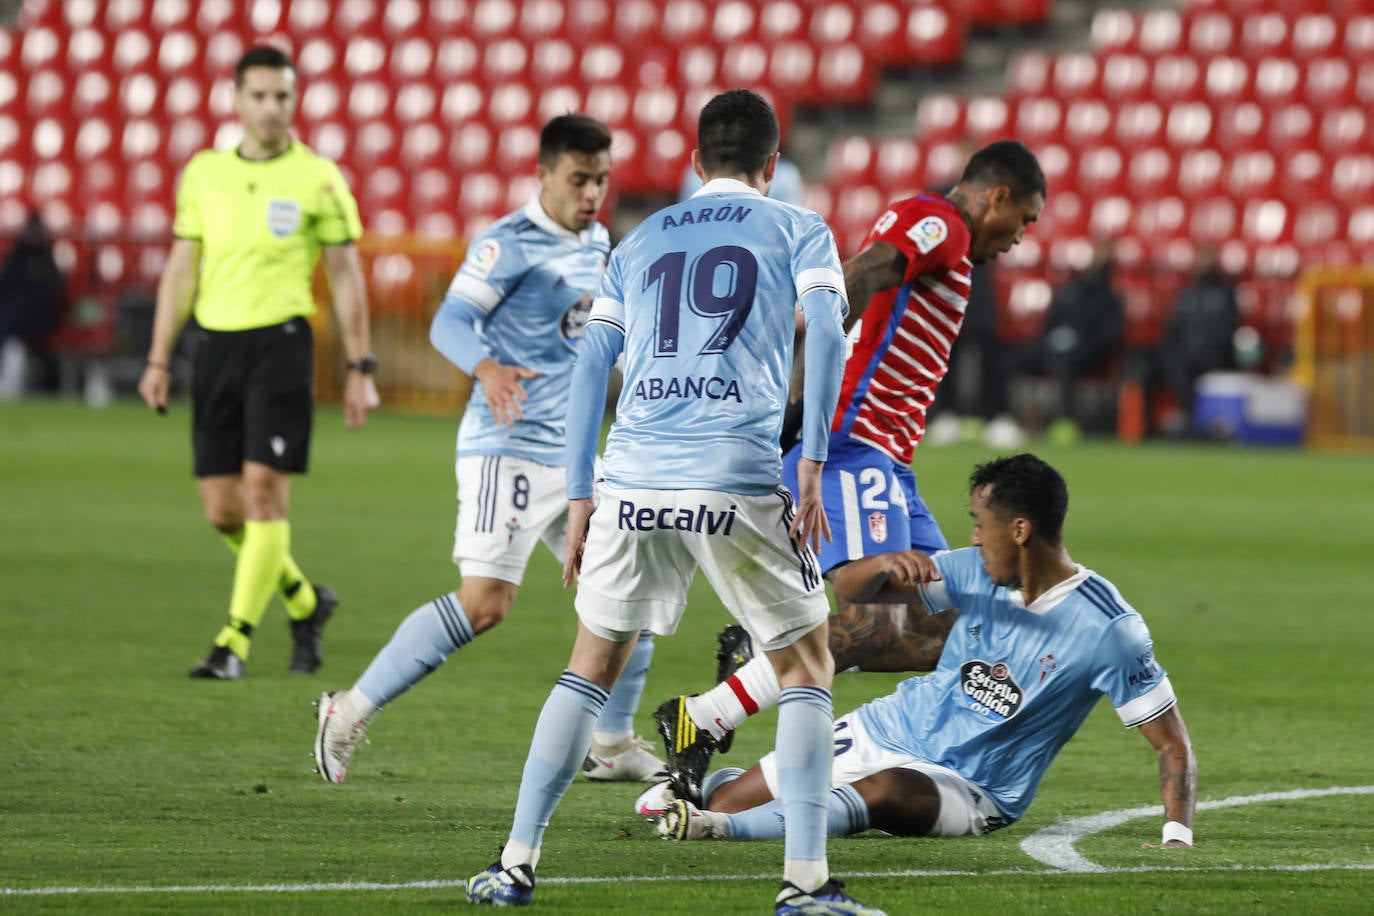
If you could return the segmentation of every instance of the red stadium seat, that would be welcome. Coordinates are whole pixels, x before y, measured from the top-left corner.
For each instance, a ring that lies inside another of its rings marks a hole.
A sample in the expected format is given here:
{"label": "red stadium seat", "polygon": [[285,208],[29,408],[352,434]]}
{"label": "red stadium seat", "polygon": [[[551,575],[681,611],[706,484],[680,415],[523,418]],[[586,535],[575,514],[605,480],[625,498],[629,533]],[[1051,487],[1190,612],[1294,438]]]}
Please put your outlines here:
{"label": "red stadium seat", "polygon": [[1233,104],[1250,99],[1253,92],[1250,66],[1239,57],[1215,57],[1208,60],[1204,78],[1204,94],[1215,104]]}
{"label": "red stadium seat", "polygon": [[662,28],[663,39],[671,44],[690,42],[710,43],[712,23],[711,8],[701,0],[668,0],[663,9]]}
{"label": "red stadium seat", "polygon": [[1199,243],[1214,244],[1233,237],[1237,233],[1238,219],[1236,204],[1228,197],[1213,197],[1193,201],[1189,216],[1189,235]]}
{"label": "red stadium seat", "polygon": [[526,44],[519,38],[510,37],[489,42],[483,47],[480,77],[483,83],[490,87],[503,87],[508,83],[523,82],[526,78],[530,55]]}
{"label": "red stadium seat", "polygon": [[456,173],[461,175],[471,171],[484,169],[494,157],[496,148],[495,133],[489,126],[480,120],[472,119],[452,127],[448,143],[447,161]]}
{"label": "red stadium seat", "polygon": [[973,97],[967,100],[965,112],[965,129],[967,138],[976,146],[981,146],[993,141],[1011,136],[1010,126],[1014,117],[1014,107],[1009,105],[1002,97],[989,95]]}
{"label": "red stadium seat", "polygon": [[1291,237],[1290,207],[1281,201],[1273,199],[1255,199],[1247,201],[1244,207],[1241,228],[1242,239],[1254,247],[1259,245],[1276,243],[1286,241]]}
{"label": "red stadium seat", "polygon": [[1088,225],[1089,207],[1081,195],[1072,190],[1060,190],[1051,184],[1049,194],[1039,220],[1032,231],[1036,235],[1043,238],[1066,237],[1078,237],[1086,234]]}
{"label": "red stadium seat", "polygon": [[780,41],[805,41],[807,28],[809,23],[807,6],[797,0],[766,0],[762,4],[759,12],[758,37],[771,46]]}
{"label": "red stadium seat", "polygon": [[875,68],[873,62],[867,59],[857,43],[847,42],[823,48],[819,55],[815,76],[814,93],[806,100],[835,104],[856,104],[871,100],[875,78]]}
{"label": "red stadium seat", "polygon": [[1160,147],[1134,148],[1129,155],[1127,170],[1127,186],[1133,197],[1144,202],[1162,198],[1176,187],[1177,178],[1174,158],[1167,149]]}
{"label": "red stadium seat", "polygon": [[1215,143],[1220,149],[1231,151],[1242,149],[1252,149],[1262,146],[1266,130],[1266,114],[1264,109],[1255,102],[1244,102],[1239,104],[1222,106],[1218,111],[1215,132]]}
{"label": "red stadium seat", "polygon": [[540,93],[537,100],[537,111],[536,120],[542,124],[558,116],[571,112],[583,111],[585,107],[585,92],[575,86],[561,85]]}
{"label": "red stadium seat", "polygon": [[455,81],[476,79],[482,59],[482,49],[474,40],[465,36],[454,36],[441,39],[437,44],[434,75],[441,85],[447,85]]}
{"label": "red stadium seat", "polygon": [[1349,205],[1374,203],[1374,155],[1367,153],[1342,155],[1331,162],[1329,170],[1330,198]]}
{"label": "red stadium seat", "polygon": [[[612,15],[611,30],[617,44],[627,48],[646,48],[661,43],[662,39],[661,4],[648,0],[625,0],[614,5]],[[597,37],[604,37],[604,33]]]}
{"label": "red stadium seat", "polygon": [[[897,65],[926,66],[957,64],[962,59],[965,45],[965,31],[963,23],[952,15],[954,9],[935,4],[920,4],[907,12],[904,18],[905,26],[900,35],[901,42],[893,57],[884,58],[886,62]],[[865,7],[864,22],[870,20],[870,8]]]}
{"label": "red stadium seat", "polygon": [[841,194],[850,187],[875,183],[874,172],[877,161],[877,150],[873,142],[867,137],[854,135],[833,140],[828,147],[826,161],[826,179],[829,186]]}
{"label": "red stadium seat", "polygon": [[1346,218],[1342,208],[1335,203],[1317,199],[1304,204],[1295,203],[1292,239],[1300,250],[1308,250],[1326,246],[1341,239],[1346,224]]}
{"label": "red stadium seat", "polygon": [[1183,36],[1182,24],[1178,12],[1172,9],[1159,9],[1145,12],[1141,15],[1137,43],[1140,51],[1150,57],[1156,57],[1177,52],[1182,46]]}
{"label": "red stadium seat", "polygon": [[964,135],[964,100],[952,94],[944,93],[932,93],[923,97],[917,106],[915,125],[916,134],[923,142],[930,143],[961,140]]}
{"label": "red stadium seat", "polygon": [[807,181],[803,186],[803,206],[816,212],[828,224],[832,222],[833,214],[834,196],[827,186]]}
{"label": "red stadium seat", "polygon": [[1195,59],[1182,55],[1164,55],[1155,60],[1152,70],[1149,92],[1151,97],[1162,104],[1177,101],[1197,99],[1200,94],[1203,83],[1201,69]]}
{"label": "red stadium seat", "polygon": [[563,35],[567,5],[559,0],[522,0],[519,4],[519,16],[516,27],[516,32],[527,45],[543,39]]}
{"label": "red stadium seat", "polygon": [[1348,106],[1328,110],[1324,112],[1317,133],[1317,139],[1320,146],[1331,153],[1339,153],[1354,150],[1370,148],[1369,133],[1370,118],[1362,107]]}
{"label": "red stadium seat", "polygon": [[720,69],[718,78],[727,85],[738,86],[757,86],[766,80],[769,70],[769,50],[759,42],[744,41],[730,46],[728,52],[722,55]]}
{"label": "red stadium seat", "polygon": [[468,26],[471,35],[480,42],[490,41],[515,34],[519,20],[519,7],[515,0],[475,0]]}
{"label": "red stadium seat", "polygon": [[1285,57],[1290,53],[1289,22],[1285,16],[1277,12],[1265,12],[1246,16],[1242,22],[1238,52],[1252,61],[1271,56]]}
{"label": "red stadium seat", "polygon": [[1150,64],[1145,57],[1135,54],[1117,53],[1105,58],[1102,63],[1101,89],[1105,97],[1114,100],[1137,100],[1145,97],[1149,86],[1151,71]]}
{"label": "red stadium seat", "polygon": [[1306,60],[1339,52],[1340,29],[1331,15],[1324,13],[1316,13],[1301,16],[1293,22],[1291,32],[1291,52],[1296,59]]}
{"label": "red stadium seat", "polygon": [[436,47],[429,37],[417,35],[399,39],[391,46],[388,71],[391,80],[396,82],[429,80],[432,76],[437,53]]}
{"label": "red stadium seat", "polygon": [[1353,69],[1348,61],[1339,57],[1319,57],[1308,62],[1304,67],[1303,84],[1303,98],[1310,104],[1318,108],[1323,108],[1350,103],[1353,99]]}
{"label": "red stadium seat", "polygon": [[1123,193],[1125,186],[1125,169],[1121,152],[1113,146],[1098,146],[1084,149],[1080,154],[1075,187],[1088,198],[1098,198]]}
{"label": "red stadium seat", "polygon": [[1071,175],[1076,166],[1076,162],[1064,144],[1056,142],[1037,146],[1036,152],[1046,179],[1051,200],[1072,185]]}
{"label": "red stadium seat", "polygon": [[613,23],[612,4],[607,0],[581,0],[567,5],[563,31],[563,37],[577,46],[594,41],[604,40],[611,30]]}
{"label": "red stadium seat", "polygon": [[1238,25],[1227,13],[1220,11],[1206,11],[1191,16],[1187,24],[1185,43],[1188,52],[1201,61],[1232,53],[1238,45]]}
{"label": "red stadium seat", "polygon": [[1281,192],[1283,199],[1299,207],[1306,202],[1320,200],[1329,186],[1329,170],[1326,158],[1319,152],[1313,149],[1294,149],[1281,157]]}
{"label": "red stadium seat", "polygon": [[1213,148],[1187,150],[1180,155],[1177,181],[1179,192],[1190,200],[1200,200],[1221,193],[1225,163],[1221,153]]}
{"label": "red stadium seat", "polygon": [[1163,142],[1165,134],[1165,116],[1159,105],[1152,101],[1138,101],[1121,104],[1116,111],[1115,120],[1115,135],[1118,142],[1125,148],[1136,148],[1156,145]]}
{"label": "red stadium seat", "polygon": [[1347,58],[1360,63],[1374,61],[1374,14],[1355,15],[1345,21],[1343,47]]}
{"label": "red stadium seat", "polygon": [[921,148],[910,138],[887,138],[878,143],[873,169],[873,180],[878,187],[889,190],[891,197],[909,196],[908,191],[913,193],[922,189],[921,172],[922,167]]}
{"label": "red stadium seat", "polygon": [[1042,96],[1023,98],[1016,109],[1016,114],[1014,135],[1033,149],[1037,149],[1044,144],[1061,141],[1063,134],[1063,107],[1060,102],[1050,97]]}
{"label": "red stadium seat", "polygon": [[719,45],[726,46],[748,41],[757,41],[758,31],[757,13],[755,7],[744,0],[725,0],[713,5],[710,28],[713,41]]}
{"label": "red stadium seat", "polygon": [[1310,109],[1304,104],[1288,104],[1271,113],[1268,131],[1268,144],[1275,153],[1283,154],[1290,150],[1313,147],[1317,142],[1317,123]]}
{"label": "red stadium seat", "polygon": [[856,37],[858,18],[854,7],[843,0],[820,0],[813,6],[809,26],[809,32],[812,41],[821,47],[851,41]]}
{"label": "red stadium seat", "polygon": [[1065,115],[1064,138],[1072,146],[1082,146],[1105,142],[1109,135],[1112,121],[1112,110],[1103,102],[1097,99],[1078,99],[1069,103]]}
{"label": "red stadium seat", "polygon": [[1091,44],[1096,53],[1105,57],[1114,56],[1118,53],[1138,52],[1138,34],[1139,18],[1132,12],[1121,9],[1098,9],[1093,16],[1090,28]]}
{"label": "red stadium seat", "polygon": [[[769,62],[768,84],[787,97],[803,96],[810,92],[816,81],[817,54],[808,42],[801,41],[786,41],[772,46]],[[716,79],[713,73],[710,80]]]}
{"label": "red stadium seat", "polygon": [[1189,149],[1206,144],[1213,135],[1213,110],[1207,103],[1198,101],[1176,102],[1169,109],[1166,122],[1165,137],[1170,145],[1178,149]]}
{"label": "red stadium seat", "polygon": [[1263,104],[1274,105],[1299,100],[1302,81],[1298,64],[1288,58],[1268,57],[1260,60],[1254,74],[1254,90],[1256,98]]}
{"label": "red stadium seat", "polygon": [[1153,245],[1170,239],[1185,236],[1187,231],[1187,206],[1181,198],[1173,195],[1154,199],[1142,199],[1132,215],[1130,226],[1131,232],[1137,237],[1147,240]]}
{"label": "red stadium seat", "polygon": [[445,89],[440,102],[440,114],[443,121],[454,128],[472,119],[485,118],[485,107],[486,95],[481,86],[474,82],[461,81],[449,84]]}
{"label": "red stadium seat", "polygon": [[1096,97],[1100,90],[1100,70],[1098,61],[1088,52],[1071,52],[1055,56],[1051,73],[1049,90],[1058,98],[1066,101],[1088,97]]}
{"label": "red stadium seat", "polygon": [[1008,62],[1006,74],[1007,91],[1014,96],[1039,96],[1050,91],[1050,76],[1053,70],[1053,56],[1038,50],[1023,50],[1013,54]]}
{"label": "red stadium seat", "polygon": [[1254,149],[1234,153],[1230,157],[1225,186],[1230,194],[1237,199],[1249,199],[1273,196],[1277,190],[1279,171],[1274,155],[1265,149]]}

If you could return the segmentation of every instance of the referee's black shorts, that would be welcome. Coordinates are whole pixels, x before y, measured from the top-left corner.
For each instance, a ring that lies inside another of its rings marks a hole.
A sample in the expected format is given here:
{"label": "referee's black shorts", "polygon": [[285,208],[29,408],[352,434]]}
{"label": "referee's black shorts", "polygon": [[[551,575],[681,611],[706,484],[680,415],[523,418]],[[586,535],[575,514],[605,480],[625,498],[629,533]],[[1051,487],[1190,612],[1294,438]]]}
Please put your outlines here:
{"label": "referee's black shorts", "polygon": [[287,474],[307,471],[313,415],[313,338],[308,321],[300,316],[278,325],[239,331],[201,330],[194,355],[192,384],[194,469],[197,477],[237,474],[245,461],[261,462]]}

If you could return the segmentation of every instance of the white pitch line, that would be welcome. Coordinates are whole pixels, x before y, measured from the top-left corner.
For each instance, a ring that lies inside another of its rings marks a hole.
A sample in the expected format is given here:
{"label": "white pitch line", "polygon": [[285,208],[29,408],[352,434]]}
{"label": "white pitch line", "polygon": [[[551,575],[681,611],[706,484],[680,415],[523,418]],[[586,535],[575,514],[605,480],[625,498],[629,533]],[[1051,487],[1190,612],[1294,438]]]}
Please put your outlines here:
{"label": "white pitch line", "polygon": [[[459,889],[466,884],[460,880],[423,880],[410,882],[346,882],[261,885],[209,885],[0,888],[0,898],[30,896],[222,893],[262,894],[375,891],[389,891],[415,889]],[[1129,874],[1159,872],[1277,872],[1374,871],[1374,863],[1349,863],[1319,864],[1308,863],[1259,866],[1225,865],[1195,867],[1183,866],[1143,866],[1123,868],[1097,868],[1095,874]],[[540,877],[540,886],[662,882],[776,880],[777,873],[755,875],[672,875]],[[977,870],[923,870],[919,869],[844,873],[846,878],[930,878],[963,877],[983,878],[995,876],[1028,877],[1060,876],[1067,873],[1059,869],[1011,869]]]}
{"label": "white pitch line", "polygon": [[[1127,809],[1068,819],[1036,832],[1021,842],[1020,847],[1028,856],[1055,869],[1071,872],[1097,872],[1120,871],[1103,867],[1083,857],[1073,846],[1077,841],[1135,819],[1147,817],[1163,818],[1163,809],[1161,804]],[[1196,810],[1213,810],[1253,804],[1341,795],[1361,795],[1374,794],[1374,786],[1355,786],[1273,792],[1198,802]]]}

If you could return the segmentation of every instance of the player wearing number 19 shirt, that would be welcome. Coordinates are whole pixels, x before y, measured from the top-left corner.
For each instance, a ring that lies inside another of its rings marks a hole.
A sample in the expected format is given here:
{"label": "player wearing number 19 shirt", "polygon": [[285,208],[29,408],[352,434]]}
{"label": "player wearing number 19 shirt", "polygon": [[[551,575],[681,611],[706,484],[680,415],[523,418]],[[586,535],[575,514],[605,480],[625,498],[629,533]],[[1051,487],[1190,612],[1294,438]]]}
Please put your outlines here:
{"label": "player wearing number 19 shirt", "polygon": [[[820,567],[827,577],[840,565],[877,553],[915,549],[930,553],[946,549],[947,542],[918,492],[910,466],[936,386],[947,372],[950,348],[961,327],[968,296],[971,264],[990,260],[1019,243],[1028,225],[1037,219],[1047,195],[1044,175],[1033,153],[1017,141],[999,141],[976,151],[949,195],[923,194],[893,203],[875,222],[858,254],[843,264],[852,324],[842,387],[829,438],[829,456],[822,478],[824,508],[834,538],[820,550]],[[699,781],[718,742],[750,716],[772,705],[779,693],[769,666],[755,659],[700,695],[667,701],[656,713],[675,790],[688,799],[699,797]],[[855,605],[839,600],[839,614],[831,619],[829,642],[836,670],[931,671],[938,661],[951,617],[916,618],[884,605]],[[801,451],[794,445],[784,457],[784,481],[795,488]]]}
{"label": "player wearing number 19 shirt", "polygon": [[[880,914],[844,894],[828,873],[824,798],[827,791],[831,668],[826,647],[827,602],[813,551],[826,529],[820,502],[820,475],[841,374],[846,297],[833,235],[816,213],[766,198],[778,155],[777,115],[758,94],[738,88],[714,97],[701,112],[693,161],[705,184],[691,199],[656,212],[627,235],[614,251],[598,290],[576,366],[568,414],[568,549],[565,584],[580,574],[575,604],[580,624],[568,666],[551,691],[532,737],[510,834],[499,861],[467,882],[468,901],[502,904],[529,903],[545,827],[578,768],[595,720],[642,627],[670,635],[684,612],[688,586],[699,567],[728,609],[754,632],[781,682],[777,731],[781,802],[787,817],[782,888],[775,901],[775,914]],[[787,396],[797,309],[806,317],[806,404],[796,500],[782,487],[779,437]],[[593,464],[609,370],[623,354],[624,383],[593,495]]]}

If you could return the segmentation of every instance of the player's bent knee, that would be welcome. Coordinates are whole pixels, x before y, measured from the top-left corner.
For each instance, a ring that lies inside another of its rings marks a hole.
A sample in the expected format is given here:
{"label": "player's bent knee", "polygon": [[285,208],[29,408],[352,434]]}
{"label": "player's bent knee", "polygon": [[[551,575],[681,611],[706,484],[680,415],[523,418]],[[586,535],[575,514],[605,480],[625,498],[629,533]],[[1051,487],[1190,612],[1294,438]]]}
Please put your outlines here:
{"label": "player's bent knee", "polygon": [[906,769],[888,769],[860,780],[853,784],[869,808],[870,825],[891,835],[905,837],[928,837],[939,822],[941,808],[941,796],[935,783],[925,774]]}

